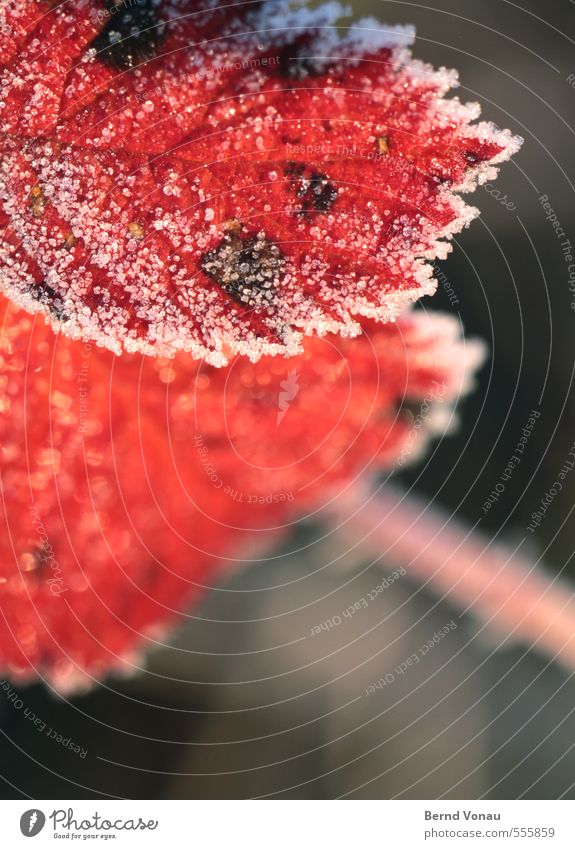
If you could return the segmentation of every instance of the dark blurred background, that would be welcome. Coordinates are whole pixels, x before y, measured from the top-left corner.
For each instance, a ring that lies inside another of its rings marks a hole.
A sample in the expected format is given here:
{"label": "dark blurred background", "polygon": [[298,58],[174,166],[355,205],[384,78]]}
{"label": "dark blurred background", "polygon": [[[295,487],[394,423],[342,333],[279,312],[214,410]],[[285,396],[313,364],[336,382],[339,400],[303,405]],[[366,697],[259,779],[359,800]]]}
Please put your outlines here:
{"label": "dark blurred background", "polygon": [[[21,712],[0,701],[0,769],[5,797],[274,798],[461,798],[575,798],[575,685],[568,672],[522,645],[495,652],[488,640],[475,638],[476,623],[468,619],[421,664],[387,690],[362,699],[365,688],[403,660],[455,614],[447,605],[402,579],[340,627],[309,639],[310,629],[352,605],[386,574],[385,564],[372,566],[357,553],[337,568],[323,568],[338,552],[338,539],[308,523],[270,558],[234,575],[195,610],[169,647],[149,657],[147,673],[131,680],[114,679],[80,698],[57,699],[39,685],[19,691],[27,707],[88,751],[84,759],[31,730]],[[511,543],[525,535],[525,525],[575,442],[573,377],[575,314],[566,261],[538,198],[544,193],[575,245],[574,151],[575,83],[575,4],[569,0],[401,2],[394,0],[351,0],[355,15],[368,13],[391,23],[414,23],[417,28],[416,56],[436,64],[460,69],[460,98],[480,101],[484,117],[525,137],[524,147],[494,185],[498,196],[481,187],[471,201],[483,211],[480,219],[455,240],[454,252],[441,268],[447,282],[422,306],[458,314],[468,334],[485,339],[491,350],[476,391],[460,406],[461,431],[437,445],[430,458],[395,478],[485,531]],[[530,543],[533,554],[543,555],[548,570],[575,577],[572,555],[575,538],[573,473]],[[523,458],[494,508],[484,517],[480,509],[514,449],[531,409],[542,412]]]}

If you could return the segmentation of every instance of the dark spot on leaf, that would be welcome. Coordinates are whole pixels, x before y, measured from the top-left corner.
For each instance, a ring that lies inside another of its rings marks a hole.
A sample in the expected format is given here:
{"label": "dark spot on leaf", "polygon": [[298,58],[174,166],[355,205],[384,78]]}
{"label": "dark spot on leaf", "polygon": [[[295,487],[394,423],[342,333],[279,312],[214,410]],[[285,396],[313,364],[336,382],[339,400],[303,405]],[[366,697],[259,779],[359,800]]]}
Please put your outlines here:
{"label": "dark spot on leaf", "polygon": [[68,251],[72,250],[75,246],[77,242],[76,238],[72,232],[70,232],[65,235],[62,243],[64,248]]}
{"label": "dark spot on leaf", "polygon": [[30,209],[34,217],[40,218],[44,215],[46,202],[41,186],[37,185],[31,189],[29,200],[30,200]]}
{"label": "dark spot on leaf", "polygon": [[233,232],[227,234],[216,248],[206,253],[201,262],[203,271],[220,285],[224,291],[238,301],[251,306],[261,306],[272,301],[284,267],[285,261],[277,245],[265,238],[265,234],[260,232],[255,236],[245,237]]}
{"label": "dark spot on leaf", "polygon": [[152,0],[123,0],[119,3],[112,0],[104,0],[106,21],[103,29],[90,45],[97,50],[99,59],[117,70],[127,70],[156,56],[162,40],[164,29]]}
{"label": "dark spot on leaf", "polygon": [[53,317],[60,321],[64,322],[69,320],[69,316],[64,311],[64,306],[63,301],[59,294],[46,282],[42,282],[31,287],[29,291],[33,298],[40,303],[48,308]]}
{"label": "dark spot on leaf", "polygon": [[294,178],[298,178],[302,176],[304,172],[306,167],[304,163],[300,163],[291,161],[286,164],[285,171],[286,176]]}
{"label": "dark spot on leaf", "polygon": [[338,191],[330,182],[326,175],[313,169],[309,169],[302,163],[289,162],[284,172],[290,179],[296,195],[302,202],[299,214],[304,215],[314,212],[329,212],[338,196]]}
{"label": "dark spot on leaf", "polygon": [[395,410],[397,416],[406,420],[411,423],[422,413],[423,402],[419,399],[409,398],[406,397],[397,403]]}
{"label": "dark spot on leaf", "polygon": [[387,155],[389,152],[389,136],[378,136],[376,142],[377,140],[377,148],[378,154],[383,155]]}
{"label": "dark spot on leaf", "polygon": [[48,561],[52,552],[50,545],[47,544],[43,546],[37,546],[32,552],[34,560],[34,568],[30,570],[36,572],[38,576],[43,578],[46,576]]}

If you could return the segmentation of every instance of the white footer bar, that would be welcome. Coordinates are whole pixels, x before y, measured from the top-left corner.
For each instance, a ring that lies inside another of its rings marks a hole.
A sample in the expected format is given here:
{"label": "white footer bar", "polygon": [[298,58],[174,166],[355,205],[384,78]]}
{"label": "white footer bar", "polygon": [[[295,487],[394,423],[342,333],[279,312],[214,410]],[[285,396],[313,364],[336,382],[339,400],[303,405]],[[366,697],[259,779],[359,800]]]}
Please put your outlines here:
{"label": "white footer bar", "polygon": [[575,801],[497,801],[493,802],[379,801],[279,801],[63,801],[0,801],[3,846],[88,845],[127,847],[161,847],[165,849],[194,846],[241,849],[289,849],[313,847],[335,849],[406,847],[494,847],[547,847],[551,849],[575,849]]}

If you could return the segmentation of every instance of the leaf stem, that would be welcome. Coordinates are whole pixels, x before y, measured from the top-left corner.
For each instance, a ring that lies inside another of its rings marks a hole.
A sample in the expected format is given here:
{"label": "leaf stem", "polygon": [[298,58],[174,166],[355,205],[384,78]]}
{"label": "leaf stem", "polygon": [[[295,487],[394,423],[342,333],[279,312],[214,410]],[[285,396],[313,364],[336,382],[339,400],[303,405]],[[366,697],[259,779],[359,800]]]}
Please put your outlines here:
{"label": "leaf stem", "polygon": [[514,548],[497,542],[475,528],[451,517],[447,511],[438,508],[387,483],[376,492],[364,487],[350,488],[336,498],[327,510],[331,523],[336,522],[339,533],[344,534],[352,548],[382,560],[394,567],[403,566],[409,578],[447,601],[463,615],[469,613],[483,621],[480,629],[499,637],[502,645],[513,638],[575,670],[575,587],[567,580],[549,573],[540,565],[540,558],[533,559],[520,552],[524,539]]}

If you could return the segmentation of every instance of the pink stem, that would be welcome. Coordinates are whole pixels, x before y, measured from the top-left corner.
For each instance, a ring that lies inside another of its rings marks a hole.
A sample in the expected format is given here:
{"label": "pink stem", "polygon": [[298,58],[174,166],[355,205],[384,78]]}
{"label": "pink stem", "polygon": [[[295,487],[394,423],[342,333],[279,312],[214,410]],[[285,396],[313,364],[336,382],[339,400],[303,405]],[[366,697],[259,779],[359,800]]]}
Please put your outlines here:
{"label": "pink stem", "polygon": [[575,671],[575,588],[567,581],[551,575],[517,551],[521,543],[515,549],[493,542],[489,537],[450,517],[448,513],[386,484],[376,494],[362,487],[351,488],[336,497],[328,509],[329,517],[347,537],[352,547],[382,559],[393,567],[404,566],[408,576],[447,600],[462,613],[470,612],[484,621],[488,629],[504,638],[514,637],[560,661],[570,669]]}

